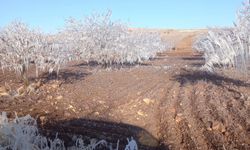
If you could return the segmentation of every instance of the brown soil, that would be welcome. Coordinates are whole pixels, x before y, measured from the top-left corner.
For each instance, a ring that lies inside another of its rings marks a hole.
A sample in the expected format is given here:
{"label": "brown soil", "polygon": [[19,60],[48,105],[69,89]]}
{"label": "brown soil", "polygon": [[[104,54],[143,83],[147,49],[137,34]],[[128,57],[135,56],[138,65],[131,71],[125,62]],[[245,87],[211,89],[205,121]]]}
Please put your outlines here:
{"label": "brown soil", "polygon": [[[250,85],[249,78],[243,77],[234,74],[234,71],[227,71],[219,70],[219,74],[210,74],[202,72],[198,69],[204,62],[201,56],[193,51],[191,47],[192,41],[196,34],[191,32],[177,42],[175,50],[159,54],[157,58],[139,66],[124,67],[119,69],[105,69],[97,65],[86,65],[83,63],[70,63],[67,68],[62,69],[58,78],[52,75],[49,76],[41,75],[42,84],[28,95],[15,97],[13,96],[0,96],[0,112],[4,111],[8,112],[10,117],[14,116],[14,111],[20,116],[28,114],[38,119],[39,127],[43,133],[53,137],[58,132],[60,137],[70,144],[69,137],[74,134],[91,137],[92,138],[105,139],[110,142],[116,144],[118,138],[120,141],[120,145],[125,145],[127,137],[133,137],[138,143],[140,149],[234,149],[250,149]],[[4,74],[0,73],[0,86],[5,88],[9,91],[14,91],[22,85],[12,73],[8,72]]]}

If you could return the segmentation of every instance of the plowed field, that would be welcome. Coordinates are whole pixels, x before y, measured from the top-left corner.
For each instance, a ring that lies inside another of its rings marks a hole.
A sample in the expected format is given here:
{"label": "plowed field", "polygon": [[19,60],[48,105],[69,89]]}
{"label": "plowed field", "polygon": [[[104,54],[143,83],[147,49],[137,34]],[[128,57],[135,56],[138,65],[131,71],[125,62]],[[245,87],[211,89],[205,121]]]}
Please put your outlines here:
{"label": "plowed field", "polygon": [[[126,144],[126,137],[133,137],[138,143],[140,149],[199,149],[203,150],[208,149],[221,149],[225,150],[234,149],[250,149],[250,78],[240,73],[235,74],[235,70],[219,70],[214,74],[210,74],[199,71],[199,67],[205,62],[199,53],[195,53],[192,49],[192,43],[196,33],[189,32],[176,42],[176,47],[172,51],[159,54],[157,58],[139,66],[132,66],[114,69],[106,69],[94,64],[90,65],[74,62],[61,70],[59,77],[42,75],[40,76],[41,83],[33,79],[34,89],[28,95],[16,96],[3,94],[0,98],[0,111],[7,111],[12,118],[15,112],[20,116],[29,114],[37,119],[42,133],[52,137],[58,132],[59,136],[64,139],[67,144],[71,135],[75,134],[94,138],[105,139],[110,142],[115,144],[120,138],[120,145]],[[21,90],[22,83],[10,72],[0,73],[0,84],[2,91],[6,90],[11,91]]]}

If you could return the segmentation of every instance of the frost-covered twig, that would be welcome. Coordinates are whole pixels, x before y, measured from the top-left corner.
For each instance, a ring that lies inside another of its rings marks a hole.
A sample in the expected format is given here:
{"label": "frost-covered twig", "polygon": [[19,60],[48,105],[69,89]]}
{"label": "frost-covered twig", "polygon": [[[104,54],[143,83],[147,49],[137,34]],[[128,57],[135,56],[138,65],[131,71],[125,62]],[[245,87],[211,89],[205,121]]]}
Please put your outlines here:
{"label": "frost-covered twig", "polygon": [[237,17],[237,21],[234,27],[225,29],[217,28],[209,29],[208,34],[204,36],[199,37],[194,44],[195,49],[204,53],[204,57],[206,62],[202,69],[212,72],[216,66],[225,67],[234,67],[241,70],[245,72],[247,71],[250,64],[249,60],[250,52],[250,1],[246,1],[244,4],[242,9],[238,12]]}
{"label": "frost-covered twig", "polygon": [[133,64],[140,63],[145,60],[147,60],[156,56],[157,52],[160,52],[169,48],[167,44],[161,38],[159,34],[155,32],[137,31],[130,30],[127,25],[118,21],[111,21],[111,13],[109,10],[107,13],[99,14],[94,14],[90,16],[85,18],[85,20],[76,20],[72,18],[68,20],[64,31],[62,36],[65,37],[66,43],[70,45],[74,50],[78,52],[81,59],[87,62],[94,61],[100,64],[108,66],[115,64],[121,65],[126,64]]}
{"label": "frost-covered twig", "polygon": [[21,75],[23,79],[27,82],[28,78],[28,74],[27,74],[29,70],[31,65],[34,64],[36,71],[38,77],[38,71],[48,71],[52,72],[54,70],[59,70],[61,65],[66,63],[73,58],[72,53],[65,45],[65,44],[59,41],[52,36],[46,35],[36,30],[31,29],[25,24],[21,22],[16,21],[3,28],[0,32],[0,65],[2,70],[6,69],[15,71],[18,75]]}
{"label": "frost-covered twig", "polygon": [[[63,150],[67,149],[78,150],[93,150],[102,147],[104,147],[111,150],[114,148],[106,142],[108,141],[102,140],[98,141],[94,139],[90,140],[90,143],[86,144],[82,138],[80,137],[76,138],[72,137],[73,141],[75,141],[75,146],[67,147],[65,145],[63,141],[56,136],[54,140],[50,139],[47,138],[39,134],[36,120],[29,115],[22,117],[18,118],[17,115],[14,120],[10,121],[9,120],[6,113],[3,111],[0,115],[0,150]],[[128,144],[125,149],[126,150],[138,150],[138,147],[136,142],[132,137],[130,141],[128,138]],[[118,141],[116,150],[117,148],[118,150],[119,143]]]}

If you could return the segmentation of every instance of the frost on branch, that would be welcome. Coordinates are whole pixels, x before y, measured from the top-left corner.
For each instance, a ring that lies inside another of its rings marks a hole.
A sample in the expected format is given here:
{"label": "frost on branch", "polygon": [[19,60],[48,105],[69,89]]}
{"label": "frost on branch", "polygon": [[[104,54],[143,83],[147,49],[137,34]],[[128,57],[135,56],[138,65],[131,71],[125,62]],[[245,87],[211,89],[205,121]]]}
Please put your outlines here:
{"label": "frost on branch", "polygon": [[59,70],[61,65],[65,63],[72,58],[71,54],[65,46],[65,44],[57,40],[51,35],[46,35],[36,30],[30,29],[26,24],[19,22],[14,22],[3,28],[0,32],[0,65],[3,71],[6,69],[10,70],[15,71],[16,74],[21,75],[24,81],[28,83],[28,77],[27,73],[32,65],[35,67],[37,76],[38,76],[38,71],[42,71],[49,70],[47,71]]}
{"label": "frost on branch", "polygon": [[194,44],[195,49],[204,53],[204,57],[206,62],[202,69],[212,72],[216,66],[225,67],[234,67],[241,70],[246,73],[250,64],[249,60],[250,52],[250,1],[247,1],[243,4],[243,8],[238,12],[237,17],[237,21],[233,28],[222,29],[216,28],[218,29],[209,29],[208,34],[197,39],[197,40]]}
{"label": "frost on branch", "polygon": [[215,66],[217,66],[224,67],[222,66],[230,67],[235,66],[235,59],[236,53],[234,49],[235,48],[233,44],[232,44],[235,39],[234,38],[234,34],[232,30],[230,29],[210,29],[208,33],[205,37],[201,37],[195,44],[195,48],[199,51],[204,52],[204,57],[206,61],[205,65],[202,67],[206,70],[212,72]]}
{"label": "frost on branch", "polygon": [[151,33],[144,31],[136,31],[130,30],[128,26],[118,21],[111,21],[111,11],[103,14],[94,14],[90,16],[85,18],[85,20],[76,20],[72,18],[67,20],[67,24],[63,34],[67,36],[66,43],[70,44],[73,49],[78,52],[81,59],[87,62],[93,61],[103,65],[108,66],[115,64],[121,65],[126,64],[133,64],[140,63],[145,60],[147,60],[156,56],[156,53],[168,49],[167,45],[163,42],[159,34],[155,33]]}
{"label": "frost on branch", "polygon": [[36,59],[35,53],[38,49],[41,50],[43,46],[42,43],[42,36],[39,32],[32,30],[30,30],[26,24],[19,22],[14,22],[9,25],[0,31],[0,43],[1,47],[0,52],[0,63],[2,70],[6,69],[13,70],[18,74],[22,76],[25,79],[27,79],[27,74],[26,74],[30,66],[30,63]]}
{"label": "frost on branch", "polygon": [[[75,136],[72,137],[72,141],[74,141],[75,145],[68,147],[66,147],[63,141],[56,136],[55,139],[49,139],[40,134],[39,133],[36,120],[29,115],[20,118],[16,116],[17,117],[15,119],[11,121],[7,118],[7,114],[4,112],[1,113],[0,114],[0,149],[3,150],[67,150],[65,149],[72,150],[94,150],[99,148],[112,150],[113,149],[111,144],[110,144],[104,140],[96,141],[98,140],[93,139],[92,138],[90,142],[85,142],[82,138],[78,138]],[[128,143],[125,148],[125,150],[138,150],[138,147],[136,142],[132,137],[130,141],[128,138]],[[118,149],[119,145],[119,141],[116,148],[114,149]]]}
{"label": "frost on branch", "polygon": [[4,72],[5,69],[15,71],[17,75],[21,75],[24,81],[28,83],[28,76],[27,74],[31,67],[34,67],[36,71],[36,75],[38,76],[39,71],[49,71],[50,73],[54,70],[58,72],[62,64],[66,64],[68,61],[75,60],[82,60],[88,63],[91,62],[95,62],[104,66],[121,65],[128,65],[139,64],[146,60],[156,57],[157,53],[171,48],[161,38],[159,33],[139,30],[132,30],[125,24],[118,21],[111,21],[111,11],[103,14],[94,14],[82,20],[76,20],[72,18],[67,20],[64,30],[54,35],[48,35],[33,29],[30,29],[26,24],[19,22],[14,22],[0,30],[0,66]]}

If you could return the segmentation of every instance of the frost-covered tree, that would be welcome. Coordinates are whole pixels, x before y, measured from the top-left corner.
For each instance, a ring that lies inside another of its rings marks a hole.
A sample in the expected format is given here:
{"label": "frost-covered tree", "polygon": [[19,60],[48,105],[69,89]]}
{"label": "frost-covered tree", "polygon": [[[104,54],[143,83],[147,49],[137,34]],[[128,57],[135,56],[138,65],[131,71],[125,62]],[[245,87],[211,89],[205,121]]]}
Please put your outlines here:
{"label": "frost-covered tree", "polygon": [[37,30],[29,28],[27,25],[21,22],[13,22],[0,30],[0,66],[4,72],[5,69],[16,71],[15,72],[22,77],[26,84],[28,84],[28,72],[31,66],[35,67],[37,77],[39,72],[40,71],[47,71],[51,72],[55,70],[58,72],[61,66],[69,61],[79,59],[87,62],[95,62],[105,66],[131,64],[137,64],[156,56],[157,52],[165,50],[168,48],[165,41],[164,43],[159,34],[155,32],[150,32],[138,30],[132,30],[125,24],[118,21],[112,21],[110,10],[106,13],[100,14],[94,14],[82,20],[77,20],[72,18],[67,20],[64,30],[56,34],[52,35],[45,34]]}
{"label": "frost-covered tree", "polygon": [[236,67],[237,67],[243,70],[247,70],[250,64],[250,58],[249,60],[250,54],[250,0],[246,0],[243,4],[243,6],[239,11],[237,14],[237,21],[235,24],[235,28],[237,43],[237,50]]}
{"label": "frost-covered tree", "polygon": [[36,49],[34,63],[36,67],[36,71],[38,72],[39,70],[46,71],[46,69],[50,73],[53,71],[57,71],[57,75],[62,65],[64,65],[68,62],[72,60],[76,59],[76,53],[68,47],[66,43],[60,38],[58,38],[58,35],[43,35],[44,39],[43,48],[41,49]]}
{"label": "frost-covered tree", "polygon": [[237,21],[233,28],[229,28],[225,29],[217,28],[209,29],[208,33],[204,36],[199,37],[194,44],[195,49],[204,53],[204,57],[206,62],[202,69],[209,71],[213,71],[216,66],[225,67],[235,67],[242,70],[246,72],[248,70],[250,51],[250,1],[246,1],[243,6],[237,14]]}
{"label": "frost-covered tree", "polygon": [[235,66],[235,59],[234,61],[236,54],[234,48],[235,48],[233,44],[234,36],[234,32],[230,29],[210,29],[207,34],[204,37],[200,37],[198,41],[194,44],[195,48],[196,49],[202,52],[204,52],[204,57],[206,61],[205,66],[203,66],[204,69],[212,72],[215,66],[226,67]]}
{"label": "frost-covered tree", "polygon": [[111,13],[109,10],[107,13],[99,14],[94,14],[88,17],[83,20],[76,20],[72,18],[68,20],[65,29],[61,34],[67,35],[66,43],[73,49],[79,53],[80,59],[84,60],[87,62],[93,61],[106,66],[109,66],[113,64],[131,64],[140,63],[144,60],[148,60],[150,58],[155,56],[157,52],[167,49],[166,44],[162,40],[159,34],[155,33],[151,33],[140,31],[131,31],[127,25],[118,21],[112,21],[111,17]]}
{"label": "frost-covered tree", "polygon": [[6,69],[13,70],[18,74],[22,76],[26,83],[27,81],[27,72],[30,66],[30,63],[35,60],[35,52],[39,49],[40,51],[43,47],[42,43],[43,39],[42,34],[37,31],[29,29],[27,25],[23,23],[19,22],[13,22],[7,26],[0,31],[0,43],[1,47],[0,54],[0,63],[2,70]]}
{"label": "frost-covered tree", "polygon": [[38,71],[43,71],[47,70],[51,72],[56,69],[58,71],[61,65],[65,63],[72,58],[72,52],[71,54],[65,45],[66,44],[56,40],[53,36],[46,35],[42,33],[37,30],[31,29],[25,24],[21,22],[13,22],[2,29],[1,28],[0,35],[0,65],[3,71],[6,69],[10,70],[15,71],[15,73],[21,76],[25,83],[25,85],[28,85],[28,72],[31,66],[34,66],[36,70],[36,74],[38,75]]}

